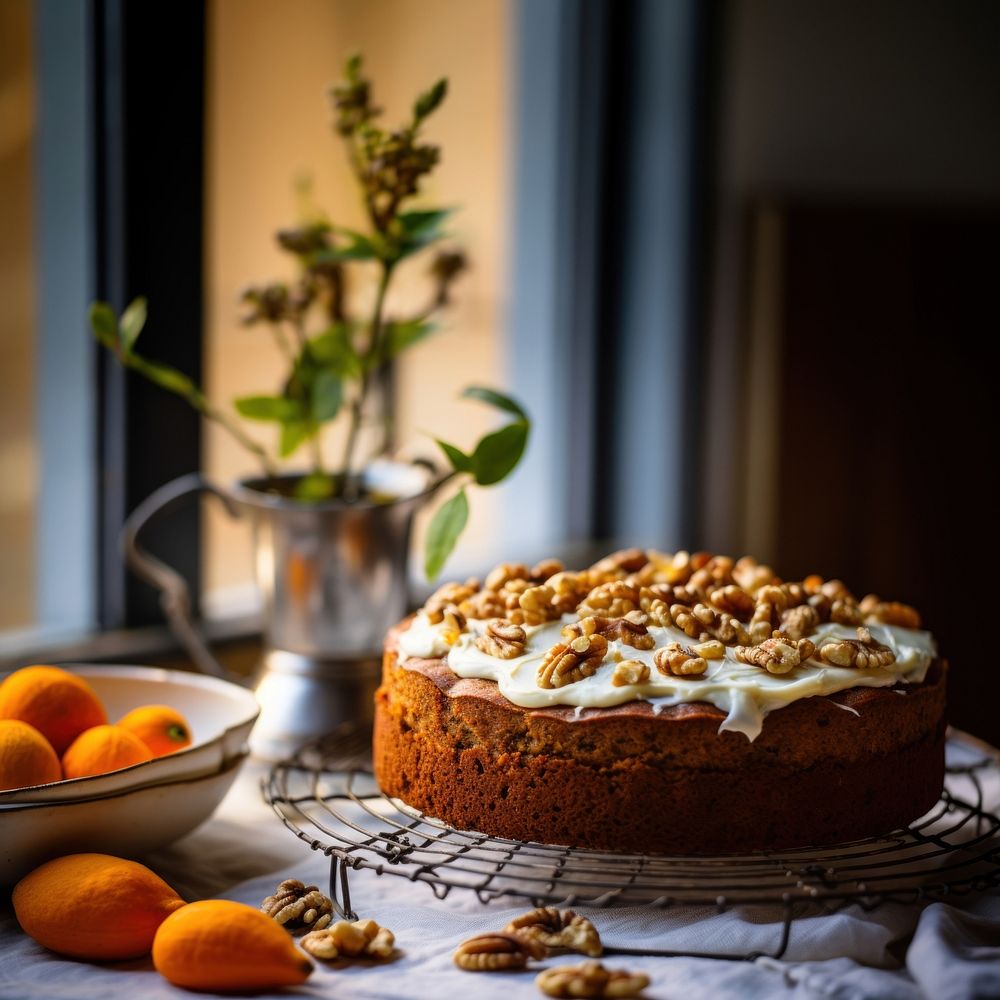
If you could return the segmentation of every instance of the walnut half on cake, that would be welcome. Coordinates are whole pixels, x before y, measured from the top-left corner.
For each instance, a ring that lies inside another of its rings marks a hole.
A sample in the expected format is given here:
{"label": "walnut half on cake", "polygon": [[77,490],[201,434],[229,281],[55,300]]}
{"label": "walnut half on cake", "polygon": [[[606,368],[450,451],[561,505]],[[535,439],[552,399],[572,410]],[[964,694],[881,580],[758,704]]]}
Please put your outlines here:
{"label": "walnut half on cake", "polygon": [[611,555],[583,571],[568,571],[553,559],[536,565],[502,564],[485,579],[441,587],[422,610],[392,631],[386,641],[382,684],[376,696],[374,766],[382,791],[457,827],[527,841],[646,853],[718,853],[832,844],[885,833],[917,819],[937,801],[943,784],[946,668],[914,608],[870,595],[859,602],[843,582],[815,576],[787,582],[753,559],[629,549]]}

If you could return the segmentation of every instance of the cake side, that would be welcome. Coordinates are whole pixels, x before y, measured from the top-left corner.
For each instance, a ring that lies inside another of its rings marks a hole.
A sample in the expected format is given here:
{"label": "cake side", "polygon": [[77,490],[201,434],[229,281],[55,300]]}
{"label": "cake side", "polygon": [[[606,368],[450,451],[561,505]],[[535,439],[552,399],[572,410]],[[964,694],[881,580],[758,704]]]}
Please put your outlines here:
{"label": "cake side", "polygon": [[943,781],[945,666],[937,663],[923,684],[909,687],[904,696],[895,689],[859,689],[831,698],[808,698],[771,714],[760,737],[751,743],[738,733],[718,733],[719,710],[694,704],[658,716],[630,705],[589,711],[579,717],[523,708],[501,700],[488,690],[468,691],[469,681],[442,682],[445,663],[400,666],[395,650],[386,650],[383,683],[377,694],[373,753],[376,778],[385,792],[456,827],[510,838],[599,849],[653,853],[723,853],[836,843],[891,831],[922,815],[937,801]]}

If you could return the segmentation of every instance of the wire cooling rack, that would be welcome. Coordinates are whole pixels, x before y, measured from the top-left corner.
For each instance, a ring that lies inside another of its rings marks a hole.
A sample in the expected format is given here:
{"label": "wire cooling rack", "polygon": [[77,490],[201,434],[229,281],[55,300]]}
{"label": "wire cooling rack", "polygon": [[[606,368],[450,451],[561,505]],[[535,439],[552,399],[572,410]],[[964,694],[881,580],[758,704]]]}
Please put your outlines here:
{"label": "wire cooling rack", "polygon": [[816,848],[708,857],[615,854],[504,839],[455,829],[379,792],[370,772],[369,732],[349,725],[301,749],[293,758],[275,765],[262,783],[264,798],[291,832],[331,859],[330,895],[341,915],[353,920],[349,873],[362,868],[427,884],[440,900],[453,891],[472,892],[483,904],[505,896],[537,906],[644,906],[649,908],[767,906],[779,908],[779,939],[773,951],[739,954],[639,949],[607,949],[611,953],[668,956],[682,955],[747,960],[784,955],[796,915],[832,911],[853,903],[869,911],[886,902],[914,903],[985,891],[1000,885],[1000,818],[986,807],[986,786],[1000,786],[1000,758],[994,749],[959,732],[949,733],[947,777],[941,798],[930,812],[906,829],[821,850]]}

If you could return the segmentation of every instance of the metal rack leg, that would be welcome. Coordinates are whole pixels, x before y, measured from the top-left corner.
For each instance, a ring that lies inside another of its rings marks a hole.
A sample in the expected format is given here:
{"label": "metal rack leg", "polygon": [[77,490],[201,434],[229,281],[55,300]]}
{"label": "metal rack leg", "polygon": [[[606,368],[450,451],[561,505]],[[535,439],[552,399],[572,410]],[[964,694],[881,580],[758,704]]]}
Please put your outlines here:
{"label": "metal rack leg", "polygon": [[342,919],[354,921],[358,919],[356,912],[351,908],[351,903],[348,868],[336,854],[332,854],[330,858],[331,864],[329,884],[329,896],[336,912]]}

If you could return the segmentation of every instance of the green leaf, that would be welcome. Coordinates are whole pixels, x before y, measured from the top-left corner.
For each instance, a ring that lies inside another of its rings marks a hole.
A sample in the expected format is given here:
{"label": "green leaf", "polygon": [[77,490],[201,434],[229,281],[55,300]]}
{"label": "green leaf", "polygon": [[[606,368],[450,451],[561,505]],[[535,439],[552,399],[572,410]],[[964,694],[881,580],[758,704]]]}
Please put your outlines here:
{"label": "green leaf", "polygon": [[316,375],[311,388],[311,410],[312,418],[318,423],[330,421],[336,417],[341,407],[343,400],[343,384],[340,378],[330,369],[320,369]]}
{"label": "green leaf", "polygon": [[170,366],[144,359],[133,358],[129,363],[142,374],[160,387],[191,400],[195,397],[201,397],[200,392],[189,377]]}
{"label": "green leaf", "polygon": [[443,223],[453,213],[454,209],[438,209],[434,210],[418,210],[400,213],[396,220],[397,224],[395,236],[398,241],[395,259],[402,259],[415,253],[444,237]]}
{"label": "green leaf", "polygon": [[335,482],[333,477],[325,473],[315,472],[301,478],[296,484],[294,490],[294,498],[308,502],[317,502],[330,498],[335,492]]}
{"label": "green leaf", "polygon": [[379,361],[384,362],[390,360],[409,348],[427,337],[437,329],[436,324],[418,320],[396,321],[387,323],[383,330]]}
{"label": "green leaf", "polygon": [[397,216],[397,220],[405,234],[410,237],[419,237],[430,231],[439,232],[443,224],[454,212],[454,208],[436,209],[413,210],[401,213]]}
{"label": "green leaf", "polygon": [[414,117],[418,123],[432,113],[442,102],[447,94],[448,82],[446,78],[441,78],[430,89],[419,96],[416,101],[413,109]]}
{"label": "green leaf", "polygon": [[468,520],[469,510],[468,500],[463,489],[439,508],[429,525],[425,542],[425,574],[428,580],[436,578],[453,549]]}
{"label": "green leaf", "polygon": [[440,439],[434,439],[444,453],[455,472],[473,472],[473,461],[471,457],[455,446]]}
{"label": "green leaf", "polygon": [[271,421],[285,423],[302,419],[304,415],[302,406],[299,401],[279,396],[250,396],[236,399],[233,404],[240,415],[249,419],[264,421]]}
{"label": "green leaf", "polygon": [[526,421],[518,421],[485,436],[479,441],[472,455],[473,472],[477,485],[491,485],[504,479],[517,465],[524,451],[527,441],[529,426]]}
{"label": "green leaf", "polygon": [[310,340],[308,344],[310,356],[317,365],[329,368],[342,379],[358,378],[362,372],[362,363],[354,348],[352,339],[353,327],[348,323],[338,323]]}
{"label": "green leaf", "polygon": [[110,350],[116,350],[118,346],[118,328],[115,313],[111,306],[104,302],[98,301],[91,303],[88,312],[88,322],[95,337],[101,345]]}
{"label": "green leaf", "polygon": [[316,425],[310,421],[290,421],[282,424],[279,446],[279,453],[281,457],[286,457],[293,453],[300,445],[315,434]]}
{"label": "green leaf", "polygon": [[137,297],[128,305],[122,314],[118,325],[120,340],[126,353],[130,353],[146,322],[147,316],[147,300],[143,297]]}
{"label": "green leaf", "polygon": [[348,80],[353,82],[358,80],[359,78],[363,60],[362,54],[357,52],[350,55],[345,64],[345,75]]}
{"label": "green leaf", "polygon": [[512,414],[525,422],[530,422],[528,416],[521,406],[512,398],[489,388],[480,386],[470,386],[465,388],[461,394],[462,398],[475,399]]}

